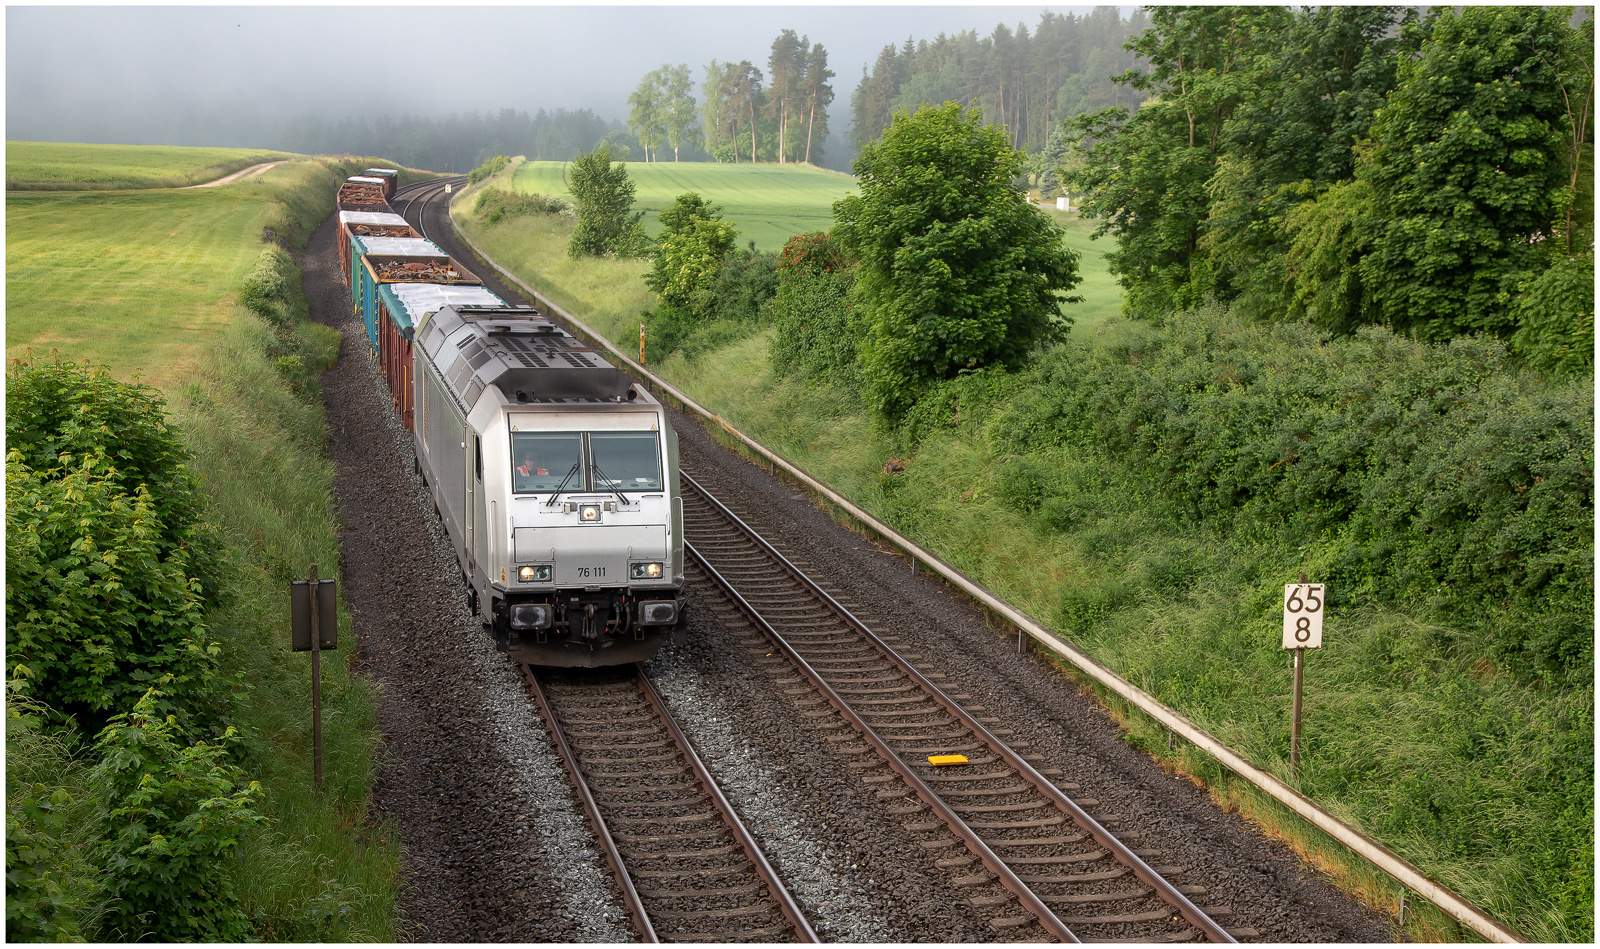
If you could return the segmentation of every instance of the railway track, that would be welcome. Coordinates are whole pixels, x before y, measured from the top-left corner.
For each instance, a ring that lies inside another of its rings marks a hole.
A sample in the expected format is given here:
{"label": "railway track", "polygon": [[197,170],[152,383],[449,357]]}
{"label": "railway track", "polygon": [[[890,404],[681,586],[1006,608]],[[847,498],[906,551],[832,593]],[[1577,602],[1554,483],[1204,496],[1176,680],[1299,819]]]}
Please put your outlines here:
{"label": "railway track", "polygon": [[[832,739],[841,754],[855,758],[868,783],[883,785],[877,793],[937,857],[936,864],[952,873],[974,912],[989,914],[989,926],[1012,939],[1051,937],[1061,941],[1230,942],[1258,935],[1253,929],[1226,929],[1214,919],[1229,914],[1229,907],[1199,907],[1189,898],[1204,896],[1204,885],[1169,881],[1185,875],[1182,867],[1159,865],[1159,853],[1130,847],[1107,827],[1118,822],[1117,815],[1094,814],[1098,801],[1069,797],[1076,786],[1049,780],[1061,772],[1035,767],[995,719],[982,716],[983,706],[963,705],[968,696],[947,694],[911,663],[688,476],[683,475],[686,546],[695,568],[690,578],[717,586],[800,672],[791,694],[820,696],[805,713],[825,728],[838,719]],[[935,766],[930,756],[965,755],[965,766]]]}
{"label": "railway track", "polygon": [[520,666],[520,671],[559,753],[641,939],[648,942],[818,942],[817,938],[798,906],[718,788],[642,671],[637,666],[601,671],[564,672]]}
{"label": "railway track", "polygon": [[[443,195],[445,186],[450,185],[457,188],[467,182],[467,176],[457,176],[413,183],[396,189],[392,199],[399,213],[426,239],[433,240],[436,244],[440,243],[427,229],[423,211],[431,200]],[[413,206],[417,209],[413,215]]]}

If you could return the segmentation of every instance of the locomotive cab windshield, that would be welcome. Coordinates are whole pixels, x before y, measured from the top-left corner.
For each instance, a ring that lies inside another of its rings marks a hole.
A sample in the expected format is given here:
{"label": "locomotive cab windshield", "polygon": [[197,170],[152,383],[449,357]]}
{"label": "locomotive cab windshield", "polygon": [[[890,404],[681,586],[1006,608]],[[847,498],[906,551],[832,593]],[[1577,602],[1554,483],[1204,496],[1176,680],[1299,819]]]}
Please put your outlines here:
{"label": "locomotive cab windshield", "polygon": [[663,490],[658,434],[651,431],[637,432],[590,432],[580,433],[512,432],[513,490],[518,494],[568,491],[635,492]]}

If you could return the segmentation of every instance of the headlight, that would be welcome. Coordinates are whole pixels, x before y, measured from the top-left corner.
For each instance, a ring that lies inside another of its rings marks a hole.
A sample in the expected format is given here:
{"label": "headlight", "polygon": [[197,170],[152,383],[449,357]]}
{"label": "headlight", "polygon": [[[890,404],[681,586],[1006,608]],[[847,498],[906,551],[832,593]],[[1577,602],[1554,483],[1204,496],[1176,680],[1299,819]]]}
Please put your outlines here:
{"label": "headlight", "polygon": [[547,629],[552,625],[553,611],[551,605],[540,603],[524,603],[512,605],[510,613],[510,626],[515,629]]}
{"label": "headlight", "polygon": [[601,519],[601,505],[597,503],[584,503],[579,506],[579,520],[583,523],[599,523]]}
{"label": "headlight", "polygon": [[658,562],[650,563],[635,563],[630,565],[630,579],[659,579],[663,574],[663,564]]}
{"label": "headlight", "polygon": [[519,569],[519,577],[521,581],[526,582],[549,581],[553,570],[550,564],[540,565],[524,566]]}
{"label": "headlight", "polygon": [[637,606],[639,623],[646,625],[663,625],[675,623],[678,617],[676,601],[641,601]]}

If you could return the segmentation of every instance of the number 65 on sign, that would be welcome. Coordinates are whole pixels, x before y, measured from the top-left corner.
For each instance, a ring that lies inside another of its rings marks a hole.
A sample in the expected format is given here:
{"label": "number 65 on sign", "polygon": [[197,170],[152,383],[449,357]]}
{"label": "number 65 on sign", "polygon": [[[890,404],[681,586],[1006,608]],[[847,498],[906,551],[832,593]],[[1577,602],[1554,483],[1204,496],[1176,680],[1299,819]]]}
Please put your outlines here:
{"label": "number 65 on sign", "polygon": [[1298,583],[1285,585],[1284,605],[1283,648],[1288,649],[1320,648],[1322,640],[1323,617],[1325,598],[1325,584]]}

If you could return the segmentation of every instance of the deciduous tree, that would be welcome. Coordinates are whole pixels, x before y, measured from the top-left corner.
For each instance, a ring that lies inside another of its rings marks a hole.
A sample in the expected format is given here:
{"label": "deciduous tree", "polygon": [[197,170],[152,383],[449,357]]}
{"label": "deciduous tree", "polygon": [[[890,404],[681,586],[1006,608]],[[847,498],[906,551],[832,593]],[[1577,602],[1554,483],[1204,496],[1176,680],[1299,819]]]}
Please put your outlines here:
{"label": "deciduous tree", "polygon": [[899,419],[929,384],[990,365],[1019,367],[1037,344],[1065,331],[1068,322],[1058,313],[1063,293],[1078,284],[1077,255],[1063,246],[1060,228],[1031,204],[1014,184],[1024,156],[1011,147],[1003,130],[983,124],[981,110],[950,103],[909,114],[901,110],[879,141],[868,144],[854,164],[860,193],[835,202],[836,233],[859,261],[860,289],[871,327],[862,349],[863,369],[877,411],[890,422]]}
{"label": "deciduous tree", "polygon": [[631,212],[636,187],[626,173],[625,162],[612,163],[609,147],[602,142],[594,151],[583,154],[571,164],[566,181],[576,206],[577,222],[568,244],[568,255],[574,258],[589,256],[634,256],[642,251],[647,241],[642,224],[642,212]]}
{"label": "deciduous tree", "polygon": [[629,125],[645,149],[646,162],[651,160],[654,148],[661,140],[664,129],[664,111],[663,104],[664,94],[661,84],[661,70],[656,70],[646,75],[629,97]]}
{"label": "deciduous tree", "polygon": [[695,135],[696,103],[691,93],[690,71],[686,64],[675,66],[663,66],[661,71],[660,97],[659,101],[666,140],[674,152],[674,162],[678,161],[680,147]]}

